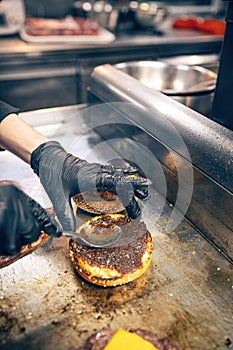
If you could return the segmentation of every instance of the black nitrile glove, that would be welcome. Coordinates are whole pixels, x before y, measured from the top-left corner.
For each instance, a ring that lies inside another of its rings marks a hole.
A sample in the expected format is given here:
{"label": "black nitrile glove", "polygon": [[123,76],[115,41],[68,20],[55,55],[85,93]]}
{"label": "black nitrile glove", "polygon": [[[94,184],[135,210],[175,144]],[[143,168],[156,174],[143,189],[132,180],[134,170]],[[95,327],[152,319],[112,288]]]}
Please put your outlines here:
{"label": "black nitrile glove", "polygon": [[23,245],[35,242],[39,237],[42,231],[52,236],[59,237],[61,234],[51,220],[50,215],[37,203],[20,190],[15,184],[9,181],[0,181],[0,255],[14,255],[18,253]]}
{"label": "black nitrile glove", "polygon": [[149,179],[131,175],[138,170],[134,167],[123,168],[106,165],[102,165],[95,163],[89,163],[74,156],[65,151],[58,142],[50,141],[41,145],[32,153],[31,162],[31,166],[34,171],[39,177],[44,188],[52,202],[57,216],[62,226],[65,231],[73,231],[76,227],[76,223],[71,204],[71,197],[79,193],[97,190],[98,191],[109,191],[118,195],[122,203],[125,207],[130,217],[135,218],[140,215],[140,209],[135,199],[134,194],[141,198],[146,198],[148,194],[148,187],[151,183]]}

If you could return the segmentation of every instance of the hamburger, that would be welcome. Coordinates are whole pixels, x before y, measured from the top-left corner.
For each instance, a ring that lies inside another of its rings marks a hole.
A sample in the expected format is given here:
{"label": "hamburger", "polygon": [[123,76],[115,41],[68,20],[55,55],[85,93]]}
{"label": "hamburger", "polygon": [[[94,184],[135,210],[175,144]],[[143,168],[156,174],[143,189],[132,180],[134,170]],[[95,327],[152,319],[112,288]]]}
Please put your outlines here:
{"label": "hamburger", "polygon": [[113,224],[121,226],[122,234],[118,241],[107,247],[103,248],[94,248],[82,245],[72,240],[71,239],[69,244],[71,261],[75,269],[79,275],[89,282],[99,286],[108,287],[116,286],[124,284],[134,280],[142,275],[149,268],[152,258],[152,254],[153,248],[151,235],[143,221],[137,220],[131,220],[129,217],[122,214],[105,214],[105,215],[94,217],[88,221],[98,232],[98,226],[103,225],[106,230]]}
{"label": "hamburger", "polygon": [[83,347],[75,348],[70,348],[67,350],[182,350],[180,347],[173,343],[173,341],[169,338],[160,338],[154,333],[150,331],[143,329],[134,329],[127,331],[120,329],[116,331],[110,328],[104,328],[104,329],[91,335],[86,341]]}

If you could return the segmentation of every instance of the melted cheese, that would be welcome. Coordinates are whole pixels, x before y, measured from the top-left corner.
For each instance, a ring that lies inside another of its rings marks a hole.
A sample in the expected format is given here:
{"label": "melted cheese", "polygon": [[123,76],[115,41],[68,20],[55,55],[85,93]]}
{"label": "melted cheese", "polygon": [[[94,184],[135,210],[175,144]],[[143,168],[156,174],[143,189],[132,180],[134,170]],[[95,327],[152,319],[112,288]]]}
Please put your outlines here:
{"label": "melted cheese", "polygon": [[143,338],[136,334],[120,329],[115,333],[110,341],[103,350],[155,350],[159,350],[155,347],[149,342],[143,339]]}

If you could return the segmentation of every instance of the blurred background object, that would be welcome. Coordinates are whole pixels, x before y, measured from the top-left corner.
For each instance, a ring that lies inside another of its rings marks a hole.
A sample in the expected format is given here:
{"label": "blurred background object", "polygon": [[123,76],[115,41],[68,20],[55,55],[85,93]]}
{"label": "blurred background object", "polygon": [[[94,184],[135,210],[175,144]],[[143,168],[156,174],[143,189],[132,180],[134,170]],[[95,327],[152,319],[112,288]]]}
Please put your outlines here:
{"label": "blurred background object", "polygon": [[29,0],[24,0],[25,5],[25,9],[27,17],[33,17],[54,18],[61,18],[71,14],[72,9],[73,5],[73,0],[58,0],[60,1],[52,0],[41,0],[37,1]]}
{"label": "blurred background object", "polygon": [[159,29],[160,26],[168,16],[168,9],[164,6],[162,5],[158,2],[140,2],[135,12],[135,19],[138,24],[142,27],[146,28]]}
{"label": "blurred background object", "polygon": [[116,29],[117,24],[119,15],[119,11],[117,7],[112,4],[111,2],[102,0],[97,0],[99,1],[83,1],[85,2],[79,1],[75,1],[73,5],[73,12],[76,17],[82,16],[80,17],[82,17],[91,19],[96,21],[101,27],[112,30],[112,31]]}
{"label": "blurred background object", "polygon": [[0,35],[8,35],[17,33],[19,31],[23,24],[25,19],[25,13],[24,4],[23,0],[2,0],[4,1],[0,1]]}
{"label": "blurred background object", "polygon": [[46,0],[35,1],[31,0],[24,0],[26,15],[29,17],[59,18],[71,15],[78,17],[90,18],[95,20],[103,27],[112,31],[119,31],[119,28],[124,30],[141,28],[158,28],[169,13],[171,17],[187,15],[206,15],[218,16],[225,12],[225,3],[220,0],[162,0],[158,1],[122,0],[60,0],[59,2],[55,0],[46,1]]}

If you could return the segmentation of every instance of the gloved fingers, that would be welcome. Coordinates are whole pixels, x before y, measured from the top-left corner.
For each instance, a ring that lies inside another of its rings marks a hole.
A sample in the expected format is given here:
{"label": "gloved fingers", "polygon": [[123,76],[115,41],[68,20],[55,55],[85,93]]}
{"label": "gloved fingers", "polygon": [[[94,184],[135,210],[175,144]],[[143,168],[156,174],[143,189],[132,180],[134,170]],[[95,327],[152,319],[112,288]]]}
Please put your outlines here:
{"label": "gloved fingers", "polygon": [[140,208],[135,198],[135,195],[142,199],[146,198],[149,194],[148,186],[151,185],[151,180],[137,176],[117,176],[119,177],[109,175],[105,175],[101,174],[102,175],[98,178],[97,185],[97,189],[101,191],[110,191],[113,193],[117,194],[123,205],[127,209],[128,214],[131,218],[135,218],[139,216],[141,212]]}
{"label": "gloved fingers", "polygon": [[44,232],[51,236],[58,237],[60,237],[62,233],[59,226],[58,225],[53,217],[38,203],[36,202],[32,199],[28,197],[28,204],[31,208],[31,212],[38,225],[39,230]]}
{"label": "gloved fingers", "polygon": [[4,217],[4,223],[3,232],[0,234],[3,235],[3,254],[8,255],[13,255],[17,254],[20,250],[22,245],[28,244],[33,242],[37,240],[40,234],[39,228],[35,219],[31,214],[30,209],[27,205],[26,196],[20,190],[16,189],[13,197],[8,198],[8,201],[6,205],[6,209]]}
{"label": "gloved fingers", "polygon": [[141,211],[139,206],[134,196],[134,192],[131,184],[127,184],[127,187],[120,185],[121,186],[118,185],[116,189],[117,193],[117,194],[119,198],[126,210],[130,218],[131,217],[133,219],[137,218],[140,215]]}
{"label": "gloved fingers", "polygon": [[117,191],[117,187],[128,188],[126,187],[131,186],[133,188],[134,194],[139,196],[139,198],[145,198],[147,197],[149,193],[148,188],[151,184],[151,180],[146,178],[143,178],[139,176],[133,176],[129,175],[123,176],[117,176],[106,174],[101,174],[97,179],[97,190],[104,191],[110,191],[116,194]]}
{"label": "gloved fingers", "polygon": [[22,245],[26,245],[35,241],[39,238],[42,230],[51,235],[56,236],[60,236],[61,234],[51,220],[50,215],[37,203],[20,190],[15,184],[8,182],[0,182],[0,188],[0,253],[6,255],[16,255],[20,250]]}
{"label": "gloved fingers", "polygon": [[19,229],[18,230],[20,234],[20,237],[21,245],[26,245],[34,242],[37,241],[41,233],[41,231],[35,219],[32,215],[33,214],[26,215],[28,216],[24,218],[24,220],[23,224],[19,225]]}
{"label": "gloved fingers", "polygon": [[124,167],[118,166],[105,165],[101,165],[101,171],[113,175],[121,175],[128,174],[128,175],[132,174],[136,174],[138,172],[138,168],[133,166],[128,166]]}
{"label": "gloved fingers", "polygon": [[21,247],[21,243],[18,225],[18,211],[16,206],[15,206],[13,202],[11,208],[10,206],[9,208],[8,203],[3,212],[1,208],[1,223],[0,228],[1,232],[0,253],[2,255],[14,255],[18,253],[20,251]]}
{"label": "gloved fingers", "polygon": [[65,195],[64,193],[60,193],[59,201],[58,198],[53,202],[54,208],[54,210],[61,226],[64,231],[74,231],[76,228],[76,221],[73,209],[71,203],[71,199],[69,195]]}
{"label": "gloved fingers", "polygon": [[136,196],[137,197],[141,199],[143,199],[147,198],[149,194],[149,190],[147,186],[145,189],[142,188],[134,191],[134,192]]}
{"label": "gloved fingers", "polygon": [[135,175],[129,175],[127,176],[123,176],[122,178],[122,182],[131,183],[133,186],[135,190],[139,190],[148,188],[152,183],[150,179],[143,177]]}
{"label": "gloved fingers", "polygon": [[18,191],[16,187],[12,182],[6,181],[1,181],[0,184],[0,245],[0,254],[5,255],[14,255],[19,252],[21,247],[20,236],[18,229],[19,212],[17,200],[18,196]]}
{"label": "gloved fingers", "polygon": [[2,246],[0,250],[0,255],[12,256],[17,254],[20,250],[22,245],[20,240],[19,239],[19,235],[16,235],[16,237],[15,241],[11,235],[12,231],[11,231],[10,227],[9,227],[5,229],[4,234],[6,238],[6,239]]}
{"label": "gloved fingers", "polygon": [[139,215],[140,217],[141,211],[141,210],[134,196],[133,196],[130,201],[128,205],[125,206],[127,212],[130,218],[131,217],[132,219],[136,219]]}
{"label": "gloved fingers", "polygon": [[132,186],[134,190],[134,195],[139,198],[142,199],[144,199],[148,197],[149,193],[149,186],[152,184],[150,179],[137,176],[133,175],[135,176],[125,176],[121,181],[123,182],[130,183]]}
{"label": "gloved fingers", "polygon": [[36,219],[33,215],[28,201],[29,197],[19,190],[17,198],[15,202],[17,206],[19,220],[18,221],[18,226],[17,230],[18,230],[21,243],[21,245],[25,245],[34,242],[39,238],[41,231],[38,223]]}

